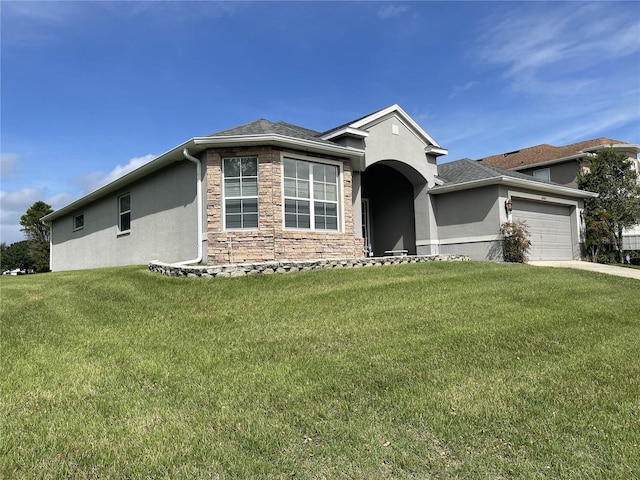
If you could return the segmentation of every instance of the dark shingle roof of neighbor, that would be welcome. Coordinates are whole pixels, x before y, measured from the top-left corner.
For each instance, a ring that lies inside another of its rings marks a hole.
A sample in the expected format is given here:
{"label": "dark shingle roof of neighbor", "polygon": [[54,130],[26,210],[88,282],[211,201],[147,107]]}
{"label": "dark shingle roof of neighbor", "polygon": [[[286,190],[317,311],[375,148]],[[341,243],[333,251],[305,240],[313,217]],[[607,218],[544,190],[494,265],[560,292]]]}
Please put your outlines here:
{"label": "dark shingle roof of neighbor", "polygon": [[[462,159],[456,161],[445,163],[438,165],[438,177],[446,183],[442,186],[447,186],[492,178],[507,177],[561,186],[553,182],[535,179],[531,176],[489,165],[476,161],[468,159]],[[436,190],[440,187],[433,187]]]}
{"label": "dark shingle roof of neighbor", "polygon": [[316,131],[281,121],[277,122],[272,122],[265,119],[261,119],[229,129],[207,135],[208,137],[225,136],[252,135],[273,134],[334,145],[337,145],[333,142],[327,141],[320,138],[322,134]]}

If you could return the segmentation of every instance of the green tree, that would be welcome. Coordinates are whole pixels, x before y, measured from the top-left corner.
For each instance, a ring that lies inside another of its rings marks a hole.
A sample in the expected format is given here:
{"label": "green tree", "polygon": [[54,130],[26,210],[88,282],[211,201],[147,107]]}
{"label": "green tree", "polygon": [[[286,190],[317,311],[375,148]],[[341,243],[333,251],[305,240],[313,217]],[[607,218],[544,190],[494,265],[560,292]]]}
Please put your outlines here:
{"label": "green tree", "polygon": [[2,271],[11,270],[18,268],[27,270],[30,269],[35,269],[35,263],[31,254],[30,242],[26,240],[17,242],[7,246],[3,243],[0,249],[1,254],[0,259],[0,268]]}
{"label": "green tree", "polygon": [[[586,245],[597,245],[616,251],[619,262],[623,263],[622,236],[623,229],[630,227],[640,222],[640,186],[638,182],[638,173],[632,168],[632,163],[625,154],[618,153],[612,148],[600,150],[595,156],[588,158],[587,168],[578,173],[578,182],[579,188],[600,194],[597,198],[590,198],[585,201],[586,225]],[[606,243],[603,237],[609,237]]]}
{"label": "green tree", "polygon": [[49,246],[50,234],[49,227],[40,221],[41,218],[49,213],[53,212],[51,206],[41,201],[37,201],[29,208],[25,214],[21,216],[20,223],[29,243],[30,252],[37,272],[44,272],[49,270],[49,266],[50,244]]}
{"label": "green tree", "polygon": [[607,211],[601,208],[596,208],[585,218],[585,247],[586,253],[592,262],[597,262],[600,258],[600,253],[607,250],[610,245],[613,235],[611,228],[610,216]]}

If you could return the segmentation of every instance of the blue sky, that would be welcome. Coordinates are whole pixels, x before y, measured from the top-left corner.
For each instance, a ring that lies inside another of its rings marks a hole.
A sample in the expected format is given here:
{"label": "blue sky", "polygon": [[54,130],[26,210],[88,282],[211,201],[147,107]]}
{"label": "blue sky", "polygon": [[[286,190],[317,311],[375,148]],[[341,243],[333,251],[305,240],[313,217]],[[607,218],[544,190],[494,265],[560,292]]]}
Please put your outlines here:
{"label": "blue sky", "polygon": [[439,161],[481,157],[543,143],[560,145],[603,136],[640,144],[640,2],[222,2],[1,2],[1,241],[8,243],[23,240],[18,218],[38,199],[58,208],[194,136],[204,135],[262,118],[281,120],[322,131],[397,103],[450,153]]}

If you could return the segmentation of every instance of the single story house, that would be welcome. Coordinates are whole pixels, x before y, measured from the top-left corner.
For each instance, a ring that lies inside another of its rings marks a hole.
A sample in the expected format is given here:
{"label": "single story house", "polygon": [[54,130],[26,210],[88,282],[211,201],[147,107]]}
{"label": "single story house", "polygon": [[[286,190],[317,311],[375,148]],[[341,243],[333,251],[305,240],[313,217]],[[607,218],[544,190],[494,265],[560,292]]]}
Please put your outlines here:
{"label": "single story house", "polygon": [[448,153],[398,105],[393,105],[322,133],[287,123],[260,120],[209,135],[193,137],[128,174],[43,218],[51,228],[51,267],[52,271],[147,263],[154,260],[180,264],[217,264],[262,261],[375,256],[398,253],[417,254],[457,253],[470,255],[474,259],[500,260],[499,224],[516,217],[528,221],[531,228],[533,247],[531,258],[552,259],[580,258],[582,200],[594,194],[469,160],[438,164],[437,159]]}
{"label": "single story house", "polygon": [[[573,188],[577,188],[577,175],[579,171],[587,167],[588,158],[597,154],[598,150],[613,148],[616,152],[624,154],[631,162],[632,168],[638,173],[638,179],[640,183],[640,161],[638,157],[640,150],[640,145],[602,137],[562,146],[555,146],[547,144],[543,144],[491,156],[480,159],[482,163],[512,170],[532,176],[537,179],[552,181]],[[623,249],[628,250],[640,250],[640,225],[623,232]]]}

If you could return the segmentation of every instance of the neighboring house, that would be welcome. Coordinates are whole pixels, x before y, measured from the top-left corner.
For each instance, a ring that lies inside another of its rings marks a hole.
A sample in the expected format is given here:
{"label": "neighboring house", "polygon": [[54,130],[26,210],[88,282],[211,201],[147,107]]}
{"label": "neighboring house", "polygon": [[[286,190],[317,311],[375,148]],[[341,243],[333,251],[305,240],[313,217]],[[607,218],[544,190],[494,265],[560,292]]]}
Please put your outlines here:
{"label": "neighboring house", "polygon": [[[640,145],[607,138],[598,138],[563,146],[556,146],[544,144],[479,159],[482,163],[516,171],[532,176],[537,179],[551,181],[573,188],[577,188],[577,175],[580,170],[586,167],[588,158],[595,155],[598,150],[613,148],[618,152],[626,155],[631,160],[633,169],[638,173],[640,183],[640,161],[638,157],[640,150]],[[627,230],[623,234],[623,249],[628,250],[640,250],[640,225]]]}
{"label": "neighboring house", "polygon": [[282,122],[260,120],[210,135],[191,138],[138,169],[43,218],[51,227],[51,270],[63,270],[145,263],[154,260],[184,264],[217,264],[259,261],[376,256],[398,253],[418,254],[461,253],[477,259],[501,259],[499,226],[517,212],[534,226],[534,258],[580,258],[580,214],[584,199],[594,194],[466,160],[437,165],[436,158],[448,153],[396,104],[323,133]]}

